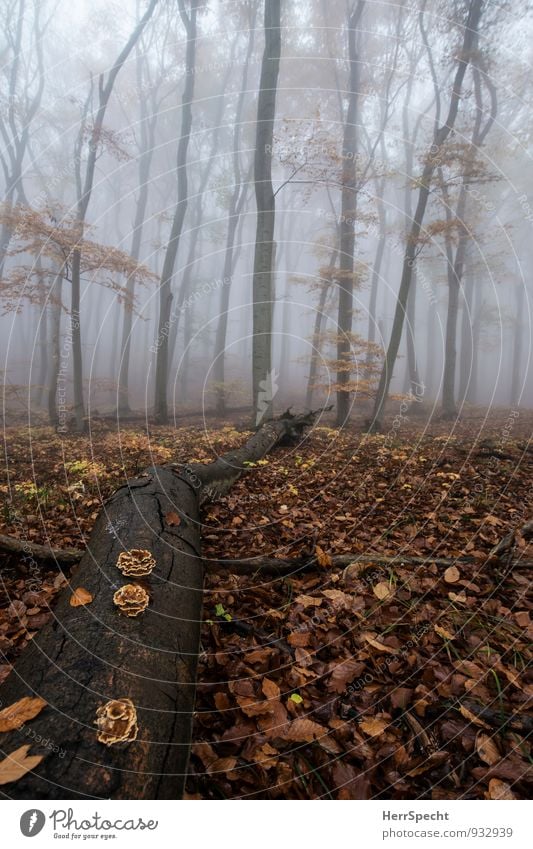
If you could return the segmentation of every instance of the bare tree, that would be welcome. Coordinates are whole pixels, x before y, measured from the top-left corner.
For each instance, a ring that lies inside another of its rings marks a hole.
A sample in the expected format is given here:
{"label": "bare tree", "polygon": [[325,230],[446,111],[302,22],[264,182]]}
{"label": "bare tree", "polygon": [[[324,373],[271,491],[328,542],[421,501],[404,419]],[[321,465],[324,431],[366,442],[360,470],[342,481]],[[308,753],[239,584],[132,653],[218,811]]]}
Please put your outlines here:
{"label": "bare tree", "polygon": [[178,143],[177,162],[178,195],[173,218],[170,235],[165,254],[159,289],[159,320],[157,346],[154,413],[157,421],[163,424],[168,422],[168,412],[167,393],[169,358],[169,338],[171,318],[172,292],[172,280],[186,212],[188,204],[188,186],[187,157],[193,120],[192,105],[194,90],[197,37],[197,17],[199,0],[190,0],[190,7],[188,12],[184,0],[178,0],[179,11],[187,34],[186,55],[185,82],[182,98],[182,114],[180,138]]}
{"label": "bare tree", "polygon": [[[432,144],[426,156],[424,167],[420,178],[417,204],[404,255],[402,274],[391,335],[375,399],[371,429],[379,428],[401,340],[408,298],[419,248],[419,239],[431,189],[431,182],[439,161],[440,151],[453,129],[458,113],[465,74],[471,59],[483,7],[483,0],[469,0],[462,46],[457,63],[448,113],[445,122],[440,127],[440,100],[437,105],[435,125]],[[420,21],[423,29],[423,17],[426,3],[424,2],[420,15]]]}
{"label": "bare tree", "polygon": [[254,178],[257,212],[256,238],[253,274],[253,360],[252,364],[253,402],[256,424],[272,415],[275,378],[272,371],[271,356],[272,319],[274,294],[273,277],[275,198],[272,181],[272,151],[277,89],[281,50],[281,0],[265,0],[264,21],[265,47],[262,61],[257,111],[257,123],[254,168]]}
{"label": "bare tree", "polygon": [[365,5],[365,0],[358,0],[349,13],[347,30],[349,70],[348,79],[348,105],[345,119],[343,141],[342,183],[339,258],[339,280],[338,323],[337,359],[338,363],[337,382],[337,407],[336,420],[338,426],[343,426],[349,417],[350,407],[350,395],[348,388],[350,373],[348,366],[351,356],[351,336],[353,316],[354,264],[355,234],[355,211],[357,199],[356,183],[357,127],[359,100],[360,70],[360,61],[357,50],[357,30]]}
{"label": "bare tree", "polygon": [[[77,215],[79,239],[83,238],[87,212],[92,192],[98,154],[101,148],[103,125],[108,104],[118,75],[152,15],[159,0],[150,0],[146,12],[136,26],[105,79],[104,73],[100,75],[98,81],[98,106],[89,132],[88,153],[82,175],[81,155],[87,123],[87,116],[82,121],[77,139],[75,153],[75,164],[77,199]],[[81,251],[74,248],[71,260],[71,320],[74,396],[74,411],[76,430],[83,431],[85,427],[84,417],[85,413],[83,390],[83,367],[81,333],[80,299],[81,291]],[[93,81],[86,104],[86,111],[92,98]]]}

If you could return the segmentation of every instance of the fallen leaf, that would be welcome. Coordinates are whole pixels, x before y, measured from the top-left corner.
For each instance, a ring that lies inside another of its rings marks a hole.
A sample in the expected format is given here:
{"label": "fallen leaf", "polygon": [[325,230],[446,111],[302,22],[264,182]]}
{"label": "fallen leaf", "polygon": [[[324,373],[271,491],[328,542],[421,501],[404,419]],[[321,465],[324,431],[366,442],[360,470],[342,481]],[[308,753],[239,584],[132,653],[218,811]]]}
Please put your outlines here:
{"label": "fallen leaf", "polygon": [[455,583],[460,580],[461,576],[459,570],[455,566],[451,566],[446,569],[444,573],[444,580],[448,583]]}
{"label": "fallen leaf", "polygon": [[364,640],[379,651],[391,654],[396,654],[396,650],[379,642],[375,638],[373,634],[366,632],[362,632],[361,636]]}
{"label": "fallen leaf", "polygon": [[18,729],[28,721],[36,717],[48,703],[40,697],[25,697],[7,707],[0,712],[0,733]]}
{"label": "fallen leaf", "polygon": [[489,782],[488,792],[485,794],[487,799],[496,800],[512,800],[516,799],[509,784],[493,777]]}
{"label": "fallen leaf", "polygon": [[0,785],[2,785],[19,780],[23,776],[32,770],[43,760],[44,756],[29,756],[28,752],[30,748],[30,744],[22,746],[13,752],[0,762]]}
{"label": "fallen leaf", "polygon": [[394,592],[388,582],[383,581],[373,586],[373,592],[376,597],[381,600],[384,600],[388,598],[392,598],[394,596]]}
{"label": "fallen leaf", "polygon": [[303,718],[299,718],[292,721],[283,735],[284,739],[296,742],[311,742],[328,733],[324,727],[317,723],[311,720]]}
{"label": "fallen leaf", "polygon": [[206,772],[210,774],[219,772],[224,773],[231,771],[237,763],[237,759],[233,757],[225,757],[223,758],[219,758],[208,765]]}
{"label": "fallen leaf", "polygon": [[492,766],[497,763],[502,758],[495,743],[493,738],[483,732],[479,732],[476,739],[476,750],[479,756],[484,762],[490,766]]}
{"label": "fallen leaf", "polygon": [[165,521],[167,525],[171,527],[178,526],[181,524],[181,517],[174,511],[169,511],[165,516]]}
{"label": "fallen leaf", "polygon": [[84,606],[90,604],[93,600],[93,596],[89,591],[82,587],[78,587],[71,596],[70,601],[70,606],[75,607]]}
{"label": "fallen leaf", "polygon": [[296,631],[288,635],[287,640],[290,646],[298,647],[302,647],[307,645],[310,639],[310,635],[309,632],[300,632]]}
{"label": "fallen leaf", "polygon": [[455,635],[448,630],[438,625],[434,625],[434,629],[435,633],[445,640],[451,640],[455,639]]}
{"label": "fallen leaf", "polygon": [[390,725],[390,721],[388,722],[382,719],[374,717],[369,717],[371,718],[364,719],[359,722],[358,727],[368,735],[372,737],[378,736],[384,733]]}
{"label": "fallen leaf", "polygon": [[272,713],[273,709],[273,702],[267,701],[258,701],[256,698],[244,696],[237,697],[237,702],[246,716],[252,717],[255,716]]}
{"label": "fallen leaf", "polygon": [[329,692],[343,693],[347,686],[357,677],[361,675],[365,668],[364,663],[349,659],[335,664],[332,669],[330,678],[327,687]]}
{"label": "fallen leaf", "polygon": [[279,700],[281,691],[277,684],[273,681],[271,679],[265,678],[262,683],[262,691],[266,698],[272,700]]}
{"label": "fallen leaf", "polygon": [[462,603],[462,604],[466,603],[467,599],[466,592],[465,594],[464,590],[457,594],[451,591],[447,594],[450,601],[457,603]]}
{"label": "fallen leaf", "polygon": [[331,556],[324,551],[321,547],[317,545],[315,549],[315,554],[318,565],[324,568],[332,566],[332,560]]}
{"label": "fallen leaf", "polygon": [[314,597],[307,595],[303,594],[296,597],[295,602],[302,605],[304,607],[315,606],[319,606],[323,603],[321,598]]}
{"label": "fallen leaf", "polygon": [[261,747],[256,750],[252,757],[253,761],[261,765],[265,769],[270,769],[276,765],[276,761],[279,756],[279,752],[268,743],[264,743]]}
{"label": "fallen leaf", "polygon": [[467,719],[474,724],[478,726],[486,729],[490,729],[490,726],[477,716],[469,710],[463,705],[459,705],[459,710],[463,717]]}

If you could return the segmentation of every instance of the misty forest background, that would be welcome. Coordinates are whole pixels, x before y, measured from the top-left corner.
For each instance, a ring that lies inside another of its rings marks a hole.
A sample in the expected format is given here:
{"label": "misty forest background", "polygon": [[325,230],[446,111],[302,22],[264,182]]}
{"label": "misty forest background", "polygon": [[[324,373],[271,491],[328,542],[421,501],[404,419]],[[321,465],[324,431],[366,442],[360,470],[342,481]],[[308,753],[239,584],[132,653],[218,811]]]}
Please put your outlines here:
{"label": "misty forest background", "polygon": [[[0,249],[2,319],[0,323],[6,409],[46,411],[52,424],[82,426],[87,412],[147,410],[161,421],[187,411],[258,403],[259,384],[279,405],[336,402],[338,424],[376,398],[384,357],[392,391],[440,407],[451,417],[465,405],[530,405],[530,236],[533,219],[529,176],[531,18],[498,2],[476,10],[458,2],[284,2],[280,30],[275,29],[279,3],[269,3],[263,93],[259,95],[264,47],[263,8],[258,2],[145,4],[6,2],[2,6],[2,106],[0,119],[3,196]],[[397,298],[408,252],[412,278]],[[273,228],[273,245],[265,250],[267,229]]]}

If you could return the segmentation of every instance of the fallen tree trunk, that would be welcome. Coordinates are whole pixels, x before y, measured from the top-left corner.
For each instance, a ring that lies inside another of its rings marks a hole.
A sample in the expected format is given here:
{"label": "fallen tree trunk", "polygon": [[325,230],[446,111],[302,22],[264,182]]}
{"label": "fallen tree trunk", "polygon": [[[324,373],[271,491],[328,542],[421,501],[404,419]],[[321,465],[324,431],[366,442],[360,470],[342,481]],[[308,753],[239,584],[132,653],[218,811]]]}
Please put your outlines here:
{"label": "fallen tree trunk", "polygon": [[56,549],[41,544],[33,543],[28,540],[21,540],[13,537],[0,534],[0,553],[11,554],[22,554],[24,558],[33,559],[39,562],[64,566],[72,566],[80,561],[84,553],[82,550],[74,549]]}
{"label": "fallen tree trunk", "polygon": [[[296,574],[301,571],[322,570],[332,567],[337,568],[364,566],[428,566],[433,564],[441,567],[458,566],[476,566],[480,568],[488,562],[492,562],[493,556],[488,553],[485,560],[469,557],[444,558],[428,556],[427,557],[395,555],[388,556],[376,554],[346,554],[329,556],[330,564],[326,567],[321,567],[316,557],[280,559],[260,556],[247,559],[222,559],[210,560],[205,563],[205,572],[210,572],[226,570],[232,574],[265,575],[284,577]],[[533,560],[515,558],[509,565],[525,568],[533,568]]]}
{"label": "fallen tree trunk", "polygon": [[[186,776],[190,744],[202,608],[203,567],[200,549],[200,504],[226,491],[246,469],[245,462],[258,460],[284,439],[297,439],[314,418],[314,414],[268,422],[241,447],[206,465],[196,464],[181,468],[152,467],[117,491],[104,506],[97,520],[86,551],[69,586],[53,611],[53,622],[44,628],[24,653],[0,690],[1,708],[5,710],[24,697],[39,696],[47,703],[38,715],[20,727],[0,735],[2,757],[13,756],[22,746],[30,745],[30,754],[43,757],[35,769],[4,788],[9,798],[84,798],[145,799],[181,798]],[[129,698],[135,709],[138,727],[136,739],[108,746],[97,740],[97,712],[107,702]],[[113,603],[114,593],[123,585],[133,581],[149,593],[150,605],[134,619],[123,615]],[[124,578],[116,566],[119,554],[135,549],[148,551],[157,564],[148,578]],[[93,601],[74,608],[71,596],[81,597],[80,589],[88,590]]]}

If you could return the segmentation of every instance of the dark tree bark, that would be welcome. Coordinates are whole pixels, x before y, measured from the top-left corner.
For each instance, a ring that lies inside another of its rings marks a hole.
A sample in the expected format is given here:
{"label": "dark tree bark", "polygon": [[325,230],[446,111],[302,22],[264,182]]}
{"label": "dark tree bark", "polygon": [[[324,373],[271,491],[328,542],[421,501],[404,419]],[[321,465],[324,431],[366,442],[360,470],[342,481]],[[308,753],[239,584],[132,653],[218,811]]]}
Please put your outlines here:
{"label": "dark tree bark", "polygon": [[[242,446],[207,465],[197,464],[180,468],[152,467],[117,491],[106,504],[96,522],[85,553],[68,589],[63,593],[53,612],[53,623],[45,627],[26,650],[0,690],[2,708],[26,696],[37,695],[46,700],[48,706],[22,729],[2,734],[1,749],[4,757],[30,742],[32,754],[44,756],[35,770],[3,789],[3,795],[13,798],[51,798],[180,799],[183,793],[189,755],[202,608],[203,568],[200,549],[200,504],[226,492],[247,468],[245,463],[259,460],[283,439],[298,439],[315,418],[313,414],[268,422]],[[106,747],[96,739],[96,711],[104,702],[127,697],[135,704],[139,729],[137,739],[123,746]],[[121,585],[133,582],[142,584],[150,594],[150,605],[137,619],[120,615],[113,603],[113,594]],[[157,563],[149,578],[124,578],[115,566],[120,552],[136,548],[149,551]],[[71,591],[81,587],[92,593],[93,602],[83,607],[70,606]]]}
{"label": "dark tree bark", "polygon": [[[475,43],[484,0],[470,0],[468,15],[465,23],[463,42],[457,65],[448,113],[445,123],[438,127],[438,110],[433,142],[427,154],[419,185],[418,200],[405,251],[400,285],[389,345],[387,350],[374,405],[372,429],[380,426],[385,405],[401,340],[406,311],[408,297],[419,247],[419,240],[431,188],[431,182],[435,171],[439,163],[439,152],[452,131],[457,117],[465,74],[471,59],[473,46]],[[421,14],[420,20],[423,33],[423,15]]]}
{"label": "dark tree bark", "polygon": [[162,424],[168,423],[168,408],[167,393],[169,362],[169,335],[171,331],[172,280],[186,212],[188,204],[188,185],[187,158],[193,118],[192,111],[192,102],[194,94],[197,35],[197,22],[198,0],[191,0],[190,13],[185,10],[185,0],[178,0],[180,13],[187,33],[185,82],[182,98],[182,114],[180,138],[178,143],[177,162],[178,198],[174,213],[169,240],[165,254],[159,290],[159,315],[156,364],[154,413],[157,421]]}
{"label": "dark tree bark", "polygon": [[273,275],[275,200],[272,182],[272,149],[281,48],[281,0],[265,0],[264,24],[265,44],[262,62],[257,111],[257,122],[254,167],[254,178],[257,212],[256,236],[253,275],[253,341],[252,364],[253,402],[256,425],[272,416],[274,387],[274,377],[272,373],[271,349],[273,303],[274,298]]}

